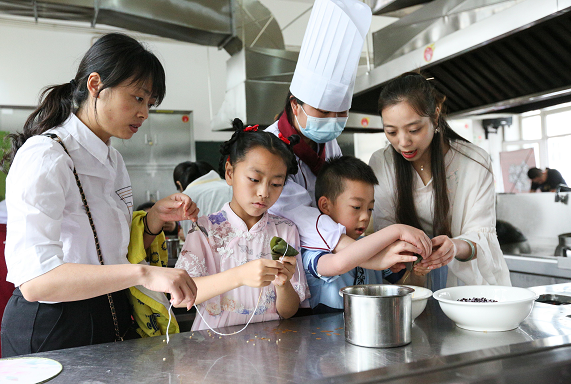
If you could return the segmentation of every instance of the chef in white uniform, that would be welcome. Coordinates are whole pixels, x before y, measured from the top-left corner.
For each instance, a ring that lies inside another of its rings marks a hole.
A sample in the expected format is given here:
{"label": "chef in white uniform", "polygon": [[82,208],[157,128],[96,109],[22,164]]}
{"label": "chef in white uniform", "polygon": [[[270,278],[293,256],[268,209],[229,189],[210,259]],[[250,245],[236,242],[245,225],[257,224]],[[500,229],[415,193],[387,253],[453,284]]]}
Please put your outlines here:
{"label": "chef in white uniform", "polygon": [[284,110],[279,116],[277,121],[266,129],[270,132],[287,137],[293,134],[300,134],[302,139],[293,149],[299,163],[299,173],[291,176],[285,186],[279,199],[270,210],[271,213],[285,217],[293,221],[298,226],[302,247],[310,249],[319,249],[334,251],[343,237],[344,242],[351,241],[345,234],[345,228],[325,215],[321,215],[316,207],[314,194],[316,177],[321,167],[327,159],[341,155],[341,150],[336,139],[343,131],[351,104],[356,73],[364,41],[371,22],[372,14],[370,7],[360,1],[352,0],[316,0],[310,18],[305,34]]}

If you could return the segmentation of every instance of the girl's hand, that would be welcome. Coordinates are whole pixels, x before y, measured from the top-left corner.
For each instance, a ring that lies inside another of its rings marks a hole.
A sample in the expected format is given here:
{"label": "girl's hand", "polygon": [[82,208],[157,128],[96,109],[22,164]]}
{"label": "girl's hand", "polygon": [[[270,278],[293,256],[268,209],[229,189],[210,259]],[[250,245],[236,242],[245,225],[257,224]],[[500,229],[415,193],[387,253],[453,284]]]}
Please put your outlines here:
{"label": "girl's hand", "polygon": [[167,268],[151,266],[144,266],[142,286],[153,291],[169,293],[171,297],[171,303],[175,306],[182,304],[186,304],[187,309],[190,310],[195,302],[197,292],[197,288],[195,283],[185,270],[172,268]]}
{"label": "girl's hand", "polygon": [[284,265],[278,261],[266,259],[257,259],[237,267],[238,272],[240,275],[240,285],[244,285],[257,288],[268,286],[284,268]]}
{"label": "girl's hand", "polygon": [[417,248],[413,253],[420,254],[423,258],[427,258],[432,252],[432,244],[430,239],[423,231],[407,225],[398,224],[400,232],[399,240],[407,242],[413,245]]}
{"label": "girl's hand", "polygon": [[440,235],[432,239],[432,248],[433,252],[428,257],[423,259],[420,264],[422,267],[430,269],[436,269],[448,264],[453,260],[457,253],[457,249],[452,239],[445,235]]}
{"label": "girl's hand", "polygon": [[295,256],[282,256],[279,261],[283,266],[282,272],[281,270],[276,277],[272,282],[276,286],[280,287],[286,284],[292,278],[295,273],[296,269],[296,261],[297,261]]}
{"label": "girl's hand", "polygon": [[405,241],[399,240],[384,248],[381,252],[369,260],[378,264],[378,268],[374,269],[383,270],[389,268],[394,271],[399,271],[405,266],[404,263],[409,262],[414,262],[418,258],[413,254],[418,252],[417,247]]}

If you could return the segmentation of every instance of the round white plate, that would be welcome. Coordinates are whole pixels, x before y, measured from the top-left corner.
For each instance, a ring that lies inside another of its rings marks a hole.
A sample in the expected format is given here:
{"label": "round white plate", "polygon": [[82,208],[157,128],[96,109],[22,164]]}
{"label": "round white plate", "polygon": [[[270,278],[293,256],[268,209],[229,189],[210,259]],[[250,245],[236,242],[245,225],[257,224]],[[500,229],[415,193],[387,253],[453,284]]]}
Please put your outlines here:
{"label": "round white plate", "polygon": [[14,358],[8,358],[0,359],[0,383],[13,384],[34,384],[43,383],[58,375],[63,369],[62,365],[58,362],[54,360],[45,358],[25,357],[18,357]]}

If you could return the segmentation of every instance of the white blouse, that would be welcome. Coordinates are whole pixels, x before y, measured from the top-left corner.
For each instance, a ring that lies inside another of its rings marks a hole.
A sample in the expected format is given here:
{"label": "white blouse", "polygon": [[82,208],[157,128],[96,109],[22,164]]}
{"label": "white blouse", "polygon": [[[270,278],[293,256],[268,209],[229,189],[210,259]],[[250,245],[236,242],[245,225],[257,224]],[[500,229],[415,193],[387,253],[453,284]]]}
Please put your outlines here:
{"label": "white blouse", "polygon": [[[448,264],[449,270],[446,286],[457,286],[459,280],[468,285],[511,285],[509,271],[498,242],[496,231],[495,195],[493,175],[491,171],[491,159],[484,150],[470,143],[462,142],[451,142],[451,148],[445,156],[446,172],[451,220],[451,233],[454,238],[463,238],[473,241],[477,246],[477,258],[468,262],[460,262],[454,259]],[[370,163],[380,184],[375,187],[375,203],[373,215],[375,231],[396,223],[396,191],[395,168],[391,144],[383,149],[377,151],[372,155]],[[432,235],[432,223],[434,202],[432,180],[425,186],[417,172],[413,172],[414,176],[414,196],[415,206],[422,228],[428,235]]]}
{"label": "white blouse", "polygon": [[93,218],[105,264],[128,264],[126,257],[129,243],[133,204],[131,184],[123,159],[117,150],[102,141],[73,114],[60,126],[47,132],[57,134],[66,146],[72,159],[65,153],[61,145],[50,138],[42,135],[31,137],[19,150],[11,166],[6,182],[6,197],[8,212],[7,237],[5,254],[8,271],[7,280],[18,286],[65,263],[75,263],[99,265],[94,238],[72,170],[76,168]]}
{"label": "white blouse", "polygon": [[[299,232],[302,248],[331,251],[336,247],[341,235],[345,233],[345,227],[335,222],[328,216],[323,214],[316,208],[315,191],[316,176],[307,165],[296,156],[298,164],[298,171],[296,175],[290,175],[277,202],[269,209],[270,213],[287,218],[295,223]],[[342,155],[341,150],[336,140],[331,140],[325,144],[326,159],[328,159]],[[277,121],[265,130],[278,136],[279,131]]]}

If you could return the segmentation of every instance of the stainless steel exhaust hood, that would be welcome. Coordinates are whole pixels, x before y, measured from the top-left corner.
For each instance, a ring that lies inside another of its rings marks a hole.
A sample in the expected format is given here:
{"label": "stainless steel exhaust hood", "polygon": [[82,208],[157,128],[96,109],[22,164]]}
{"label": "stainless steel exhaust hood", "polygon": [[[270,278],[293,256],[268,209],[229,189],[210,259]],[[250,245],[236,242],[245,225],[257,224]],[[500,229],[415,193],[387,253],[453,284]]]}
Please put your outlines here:
{"label": "stainless steel exhaust hood", "polygon": [[434,85],[447,96],[446,106],[450,115],[481,114],[491,112],[505,112],[518,113],[564,102],[571,101],[571,8],[571,0],[436,0],[374,34],[374,56],[375,68],[368,73],[357,78],[352,109],[361,113],[377,114],[377,99],[383,84],[404,72],[420,69],[427,75],[434,78]]}
{"label": "stainless steel exhaust hood", "polygon": [[135,31],[203,45],[223,47],[234,35],[232,19],[232,0],[195,0],[191,1],[183,0],[139,0],[135,1],[119,0],[3,0],[0,3],[0,12],[16,16],[23,16],[40,18],[86,22],[93,26],[97,24],[104,24]]}
{"label": "stainless steel exhaust hood", "polygon": [[270,125],[273,121],[273,116],[280,111],[284,103],[297,59],[297,53],[286,51],[280,27],[272,14],[262,3],[254,0],[56,0],[0,0],[0,12],[12,15],[42,18],[87,22],[92,24],[103,24],[187,42],[223,48],[232,56],[228,61],[227,92],[223,105],[211,122],[214,130],[229,129],[233,118],[238,117],[248,124]]}

